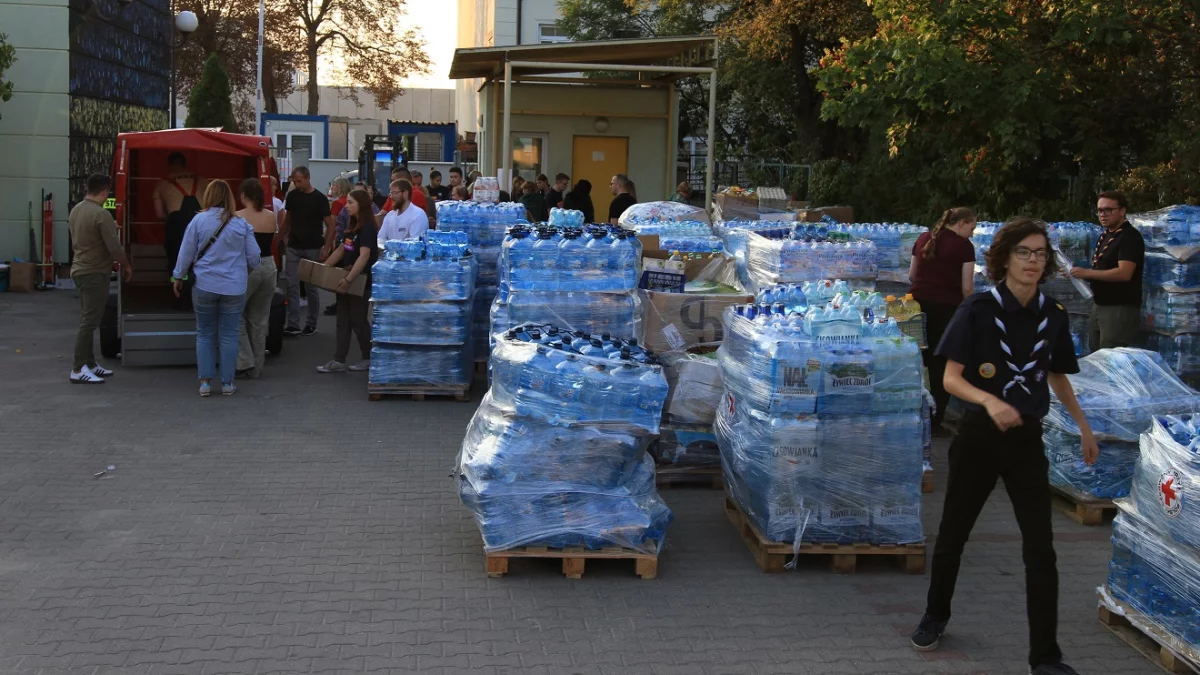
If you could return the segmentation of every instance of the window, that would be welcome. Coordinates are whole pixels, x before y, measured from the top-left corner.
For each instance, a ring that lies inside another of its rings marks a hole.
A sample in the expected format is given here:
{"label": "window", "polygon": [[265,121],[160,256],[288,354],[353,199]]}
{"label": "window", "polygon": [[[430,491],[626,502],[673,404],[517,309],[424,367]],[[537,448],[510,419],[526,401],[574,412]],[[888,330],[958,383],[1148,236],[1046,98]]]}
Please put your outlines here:
{"label": "window", "polygon": [[313,159],[314,134],[298,133],[278,133],[275,137],[276,146],[278,157],[302,163]]}
{"label": "window", "polygon": [[539,42],[542,44],[551,44],[571,41],[569,37],[563,30],[553,23],[543,23],[539,25]]}
{"label": "window", "polygon": [[415,140],[416,141],[413,156],[415,161],[426,162],[424,161],[438,162],[442,161],[443,155],[443,138],[442,134],[435,132],[421,132],[416,135]]}
{"label": "window", "polygon": [[513,171],[527,180],[534,180],[538,174],[545,172],[547,138],[547,134],[532,134],[520,132],[516,132],[511,135]]}

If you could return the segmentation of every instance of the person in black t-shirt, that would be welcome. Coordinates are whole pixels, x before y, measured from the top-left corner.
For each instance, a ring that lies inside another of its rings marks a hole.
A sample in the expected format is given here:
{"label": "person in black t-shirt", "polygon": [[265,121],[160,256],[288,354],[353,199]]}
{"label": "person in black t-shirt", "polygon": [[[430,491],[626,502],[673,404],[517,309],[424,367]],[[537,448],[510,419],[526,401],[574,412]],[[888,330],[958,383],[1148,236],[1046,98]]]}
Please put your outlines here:
{"label": "person in black t-shirt", "polygon": [[315,335],[320,311],[319,293],[313,285],[307,285],[307,319],[304,328],[300,329],[299,260],[304,259],[319,262],[328,257],[335,231],[335,222],[330,209],[329,201],[325,194],[313,188],[307,167],[297,167],[291,174],[292,187],[285,199],[285,217],[279,232],[279,238],[286,248],[285,272],[288,301],[288,315],[284,335]]}
{"label": "person in black t-shirt", "polygon": [[1139,331],[1145,251],[1145,244],[1141,233],[1126,220],[1127,199],[1121,192],[1104,192],[1099,195],[1096,212],[1104,229],[1093,254],[1091,269],[1075,267],[1070,271],[1072,276],[1089,281],[1093,292],[1093,309],[1089,322],[1089,347],[1093,350],[1134,345]]}
{"label": "person in black t-shirt", "polygon": [[442,174],[437,170],[432,170],[429,175],[430,183],[428,190],[435,201],[443,201],[449,199],[451,190],[449,186],[442,184]]}
{"label": "person in black t-shirt", "polygon": [[554,185],[547,190],[546,195],[546,205],[548,210],[554,208],[560,208],[570,184],[569,176],[564,173],[558,173],[555,177]]}
{"label": "person in black t-shirt", "polygon": [[1079,405],[1067,375],[1079,372],[1066,311],[1057,301],[1041,293],[1038,286],[1055,270],[1048,262],[1052,254],[1044,223],[1024,217],[1009,222],[997,232],[987,254],[987,273],[996,286],[967,298],[955,313],[936,352],[947,360],[943,382],[947,391],[961,401],[966,409],[949,450],[949,473],[945,501],[933,555],[926,611],[910,641],[919,652],[935,650],[951,616],[951,605],[963,550],[978,516],[1001,477],[1022,533],[1030,643],[1028,661],[1032,675],[1078,675],[1064,662],[1057,640],[1058,580],[1051,517],[1051,496],[1042,437],[1042,420],[1049,411],[1050,388],[1079,428],[1082,460],[1093,465],[1100,452],[1088,422]]}
{"label": "person in black t-shirt", "polygon": [[573,189],[564,195],[561,208],[581,211],[584,215],[584,223],[595,223],[595,212],[593,203],[591,199],[590,194],[592,187],[591,182],[585,179],[581,179],[575,185]]}
{"label": "person in black t-shirt", "polygon": [[609,224],[618,224],[619,219],[626,209],[637,203],[636,198],[630,193],[631,182],[627,176],[623,174],[615,174],[610,183],[610,189],[615,196],[610,204],[608,216]]}
{"label": "person in black t-shirt", "polygon": [[[349,222],[343,235],[343,239],[326,260],[326,264],[348,270],[346,277],[337,283],[337,338],[335,355],[332,360],[316,369],[323,373],[348,371],[361,371],[369,369],[371,345],[371,329],[368,317],[368,303],[370,292],[370,271],[377,258],[377,232],[372,206],[367,193],[362,190],[355,190],[350,193],[346,209],[350,212]],[[357,338],[363,359],[351,366],[346,365],[352,331]],[[348,293],[351,284],[360,277],[364,277],[366,289],[361,296]]]}

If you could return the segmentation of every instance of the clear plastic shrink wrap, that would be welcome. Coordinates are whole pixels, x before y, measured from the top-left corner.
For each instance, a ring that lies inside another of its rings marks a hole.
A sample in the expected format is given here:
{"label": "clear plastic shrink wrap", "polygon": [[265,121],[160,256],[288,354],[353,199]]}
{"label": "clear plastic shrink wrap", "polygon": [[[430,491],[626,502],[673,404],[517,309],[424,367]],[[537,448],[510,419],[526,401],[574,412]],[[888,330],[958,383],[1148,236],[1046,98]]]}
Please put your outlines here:
{"label": "clear plastic shrink wrap", "polygon": [[718,353],[727,395],[718,408],[715,426],[727,487],[744,512],[770,540],[795,543],[910,543],[922,540],[920,487],[924,451],[920,355],[914,341],[900,335],[894,323],[870,324],[847,317],[835,322],[802,322],[797,314],[772,315],[765,323],[747,317],[736,307],[725,311],[726,339]]}
{"label": "clear plastic shrink wrap", "polygon": [[654,464],[645,449],[657,429],[667,388],[661,365],[638,362],[627,349],[607,357],[569,352],[546,326],[524,326],[499,337],[491,358],[494,384],[469,425],[458,461],[460,498],[473,513],[489,552],[528,545],[599,548],[618,546],[653,553],[661,548],[672,514],[655,492]]}
{"label": "clear plastic shrink wrap", "polygon": [[1138,451],[1138,437],[1149,427],[1154,416],[1200,410],[1200,396],[1182,382],[1169,370],[1159,354],[1141,349],[1117,348],[1096,352],[1080,360],[1080,373],[1068,376],[1081,407],[1100,445],[1101,453],[1096,462],[1089,466],[1083,461],[1078,428],[1061,403],[1052,397],[1050,411],[1045,420],[1043,440],[1050,467],[1050,484],[1085,497],[1109,499],[1128,496]]}
{"label": "clear plastic shrink wrap", "polygon": [[1156,416],[1152,427],[1142,435],[1140,444],[1141,452],[1135,473],[1132,498],[1143,517],[1176,542],[1192,547],[1200,553],[1200,432],[1200,406],[1193,414]]}

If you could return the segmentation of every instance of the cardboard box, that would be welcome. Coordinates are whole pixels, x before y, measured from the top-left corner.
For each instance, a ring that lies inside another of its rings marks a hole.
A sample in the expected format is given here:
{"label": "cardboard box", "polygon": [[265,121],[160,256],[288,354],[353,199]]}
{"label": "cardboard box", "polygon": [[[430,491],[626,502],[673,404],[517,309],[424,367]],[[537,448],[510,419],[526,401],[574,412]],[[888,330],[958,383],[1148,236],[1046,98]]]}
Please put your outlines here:
{"label": "cardboard box", "polygon": [[[336,292],[337,283],[346,277],[349,270],[329,266],[308,260],[302,258],[299,265],[299,280],[330,291]],[[366,275],[360,275],[350,285],[349,294],[361,296],[365,295],[366,285]]]}
{"label": "cardboard box", "polygon": [[665,369],[669,387],[669,391],[663,417],[673,424],[698,424],[711,426],[714,422],[717,408],[723,396],[723,385],[719,365],[714,357],[687,355],[677,359],[669,360]]}
{"label": "cardboard box", "polygon": [[758,216],[758,199],[756,195],[746,195],[716,194],[714,202],[720,210],[720,216],[722,220],[756,220]]}
{"label": "cardboard box", "polygon": [[14,262],[10,264],[9,292],[31,292],[35,290],[37,282],[37,265],[33,263],[23,262]]}
{"label": "cardboard box", "polygon": [[[720,294],[680,293],[640,290],[643,315],[640,339],[643,346],[659,352],[679,351],[702,346],[717,346],[723,341],[724,333],[722,314],[726,307],[751,301],[754,297],[749,294]],[[735,261],[730,255],[684,261],[685,278],[692,282],[713,263],[720,277],[736,283]],[[670,257],[670,252],[660,250],[658,236],[644,236],[639,238],[643,243],[643,258],[666,259]]]}
{"label": "cardboard box", "polygon": [[798,212],[798,220],[805,222],[817,222],[821,220],[822,216],[827,215],[841,223],[847,224],[854,223],[854,215],[853,208],[848,206],[826,206],[828,207],[810,208]]}

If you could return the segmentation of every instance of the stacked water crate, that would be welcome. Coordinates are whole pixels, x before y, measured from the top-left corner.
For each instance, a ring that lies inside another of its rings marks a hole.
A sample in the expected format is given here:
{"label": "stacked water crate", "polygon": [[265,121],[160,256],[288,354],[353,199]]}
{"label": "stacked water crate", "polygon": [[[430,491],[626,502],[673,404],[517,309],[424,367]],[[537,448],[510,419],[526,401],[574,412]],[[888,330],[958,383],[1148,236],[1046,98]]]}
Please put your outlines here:
{"label": "stacked water crate", "polygon": [[582,212],[552,209],[550,225],[534,228],[514,226],[505,238],[501,249],[499,290],[491,310],[491,331],[493,335],[526,322],[550,323],[595,335],[607,334],[624,339],[637,338],[641,316],[640,301],[636,292],[641,260],[641,244],[632,231],[600,225],[584,226]]}
{"label": "stacked water crate", "polygon": [[395,240],[386,242],[384,255],[372,266],[372,348],[368,390],[372,397],[388,394],[450,394],[462,397],[469,390],[473,375],[474,345],[471,329],[477,266],[462,233],[429,231],[424,239]]}
{"label": "stacked water crate", "polygon": [[912,249],[921,233],[928,231],[925,227],[909,224],[885,223],[858,223],[856,224],[842,224],[829,228],[833,231],[843,232],[857,239],[868,240],[875,244],[878,280],[905,284],[910,283],[908,273],[912,256]]}
{"label": "stacked water crate", "polygon": [[1159,354],[1141,349],[1117,348],[1098,351],[1080,360],[1080,373],[1068,376],[1080,405],[1100,446],[1100,457],[1090,466],[1083,461],[1078,427],[1056,397],[1045,420],[1043,439],[1045,452],[1050,464],[1050,483],[1077,504],[1098,500],[1108,500],[1128,496],[1138,456],[1138,436],[1148,429],[1154,416],[1200,410],[1200,396],[1169,371]]}
{"label": "stacked water crate", "polygon": [[473,201],[442,201],[437,204],[437,227],[439,231],[453,231],[466,232],[471,250],[477,260],[479,269],[473,311],[473,335],[476,346],[476,360],[487,360],[490,329],[490,309],[498,292],[499,278],[499,261],[501,246],[509,228],[526,222],[526,210],[520,203],[477,203]]}
{"label": "stacked water crate", "polygon": [[609,339],[598,346],[581,334],[554,326],[529,324],[496,335],[491,358],[492,386],[468,427],[458,461],[460,498],[476,517],[489,558],[489,572],[500,574],[506,572],[506,551],[535,546],[556,549],[522,553],[539,557],[588,557],[582,552],[617,547],[631,553],[657,555],[672,515],[655,491],[654,463],[646,453],[647,444],[658,429],[667,387],[660,364],[627,341]]}
{"label": "stacked water crate", "polygon": [[[1160,659],[1166,666],[1181,659],[1200,672],[1200,414],[1155,417],[1150,428],[1140,436],[1140,454],[1134,471],[1132,497],[1118,502],[1120,512],[1113,524],[1113,553],[1106,587],[1100,588],[1102,620],[1110,624],[1129,623],[1161,645]],[[1186,672],[1182,669],[1168,668],[1169,672]]]}
{"label": "stacked water crate", "polygon": [[873,290],[878,271],[875,245],[870,241],[854,239],[845,233],[823,232],[824,228],[816,226],[797,226],[788,238],[771,239],[751,230],[747,240],[747,265],[749,276],[756,290],[762,287],[827,279],[840,279],[848,281],[854,289]]}
{"label": "stacked water crate", "polygon": [[1186,381],[1200,383],[1200,206],[1173,206],[1159,211],[1129,216],[1130,222],[1141,231],[1146,242],[1145,269],[1143,280],[1143,322],[1145,346],[1162,354],[1174,372]]}
{"label": "stacked water crate", "polygon": [[[917,343],[901,335],[894,322],[868,324],[852,309],[801,312],[787,305],[760,315],[755,306],[741,306],[725,311],[726,338],[718,353],[726,394],[715,423],[727,488],[737,513],[752,525],[753,537],[772,544],[788,543],[792,552],[831,553],[820,546],[858,544],[866,554],[870,545],[889,545],[891,554],[909,552],[912,572],[923,568],[921,489],[924,440],[920,411],[922,405],[921,362]],[[897,550],[894,545],[915,544],[911,549]]]}

